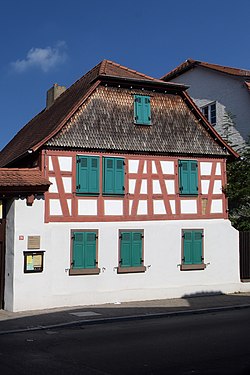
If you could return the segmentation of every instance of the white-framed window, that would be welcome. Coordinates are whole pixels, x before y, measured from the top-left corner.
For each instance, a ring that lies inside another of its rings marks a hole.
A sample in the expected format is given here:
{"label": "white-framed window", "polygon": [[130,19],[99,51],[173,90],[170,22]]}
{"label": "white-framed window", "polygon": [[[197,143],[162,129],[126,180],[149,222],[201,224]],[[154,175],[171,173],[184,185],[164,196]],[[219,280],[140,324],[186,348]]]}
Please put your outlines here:
{"label": "white-framed window", "polygon": [[214,102],[202,107],[201,106],[201,111],[203,114],[213,126],[216,125],[216,102]]}

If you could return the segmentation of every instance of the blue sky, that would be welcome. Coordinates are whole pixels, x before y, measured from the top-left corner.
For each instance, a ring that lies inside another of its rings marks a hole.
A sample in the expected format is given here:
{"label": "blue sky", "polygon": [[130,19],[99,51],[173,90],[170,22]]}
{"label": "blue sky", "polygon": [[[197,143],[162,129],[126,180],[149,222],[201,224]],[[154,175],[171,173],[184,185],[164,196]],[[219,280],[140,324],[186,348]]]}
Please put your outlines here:
{"label": "blue sky", "polygon": [[249,26],[250,0],[211,0],[207,2],[199,0],[180,0],[176,1],[162,0],[133,0],[120,1],[108,0],[104,1],[94,0],[89,1],[79,0],[44,0],[39,2],[28,0],[9,0],[1,3],[0,24],[0,43],[2,52],[0,62],[1,104],[1,127],[0,150],[31,119],[45,107],[46,92],[54,83],[69,86],[103,59],[108,59],[155,77],[160,77],[190,57],[194,59],[240,68],[250,69],[250,37]]}

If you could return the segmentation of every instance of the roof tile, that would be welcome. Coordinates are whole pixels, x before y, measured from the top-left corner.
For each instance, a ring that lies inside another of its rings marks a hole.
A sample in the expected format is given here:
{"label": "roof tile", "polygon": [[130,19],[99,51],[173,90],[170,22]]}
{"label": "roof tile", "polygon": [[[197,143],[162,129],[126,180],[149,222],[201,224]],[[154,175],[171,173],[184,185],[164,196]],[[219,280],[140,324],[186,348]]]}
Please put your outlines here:
{"label": "roof tile", "polygon": [[226,66],[222,66],[217,64],[213,64],[205,62],[200,61],[198,60],[188,59],[172,70],[161,78],[165,81],[167,81],[171,80],[180,75],[186,71],[191,69],[196,66],[200,66],[206,68],[220,72],[235,76],[246,77],[250,77],[250,70],[235,68]]}

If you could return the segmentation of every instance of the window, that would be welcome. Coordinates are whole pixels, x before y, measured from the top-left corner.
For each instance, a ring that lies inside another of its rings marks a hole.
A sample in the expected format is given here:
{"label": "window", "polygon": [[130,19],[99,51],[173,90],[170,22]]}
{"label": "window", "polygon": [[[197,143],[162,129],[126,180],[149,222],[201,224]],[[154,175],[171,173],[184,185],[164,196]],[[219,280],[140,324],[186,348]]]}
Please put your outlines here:
{"label": "window", "polygon": [[195,160],[179,160],[179,193],[182,195],[197,195],[198,193],[198,162]]}
{"label": "window", "polygon": [[199,270],[205,268],[203,250],[203,229],[199,229],[195,230],[182,230],[182,257],[181,270]]}
{"label": "window", "polygon": [[143,230],[137,231],[121,230],[119,234],[120,244],[119,265],[118,269],[118,273],[135,272],[144,272],[146,268],[144,267],[143,252]]}
{"label": "window", "polygon": [[124,158],[104,157],[103,160],[103,194],[108,195],[123,195],[125,191],[124,182]]}
{"label": "window", "polygon": [[86,156],[79,155],[77,158],[77,164],[76,185],[77,183],[76,189],[76,193],[82,194],[95,195],[99,193],[99,157],[95,156]]}
{"label": "window", "polygon": [[135,124],[148,125],[152,124],[151,123],[151,113],[150,98],[149,96],[135,95],[134,96],[134,120]]}
{"label": "window", "polygon": [[216,125],[216,103],[212,103],[210,104],[205,106],[201,108],[201,110],[203,114],[207,119],[213,126]]}
{"label": "window", "polygon": [[85,274],[99,274],[100,270],[97,266],[98,265],[97,252],[97,241],[98,237],[97,234],[97,230],[92,230],[94,231],[88,230],[72,230],[71,235],[72,235],[71,256],[71,266],[69,271],[70,275]]}

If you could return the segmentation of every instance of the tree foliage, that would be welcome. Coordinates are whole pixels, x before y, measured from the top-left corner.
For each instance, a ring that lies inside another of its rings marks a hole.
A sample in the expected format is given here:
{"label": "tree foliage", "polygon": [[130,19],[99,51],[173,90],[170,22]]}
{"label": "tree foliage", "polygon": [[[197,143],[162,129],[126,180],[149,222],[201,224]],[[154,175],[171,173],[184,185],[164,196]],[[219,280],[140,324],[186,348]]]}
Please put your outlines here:
{"label": "tree foliage", "polygon": [[249,141],[245,149],[242,153],[240,158],[234,161],[228,162],[227,169],[227,182],[226,193],[228,197],[229,207],[229,217],[232,222],[233,226],[240,231],[250,231],[250,146]]}

